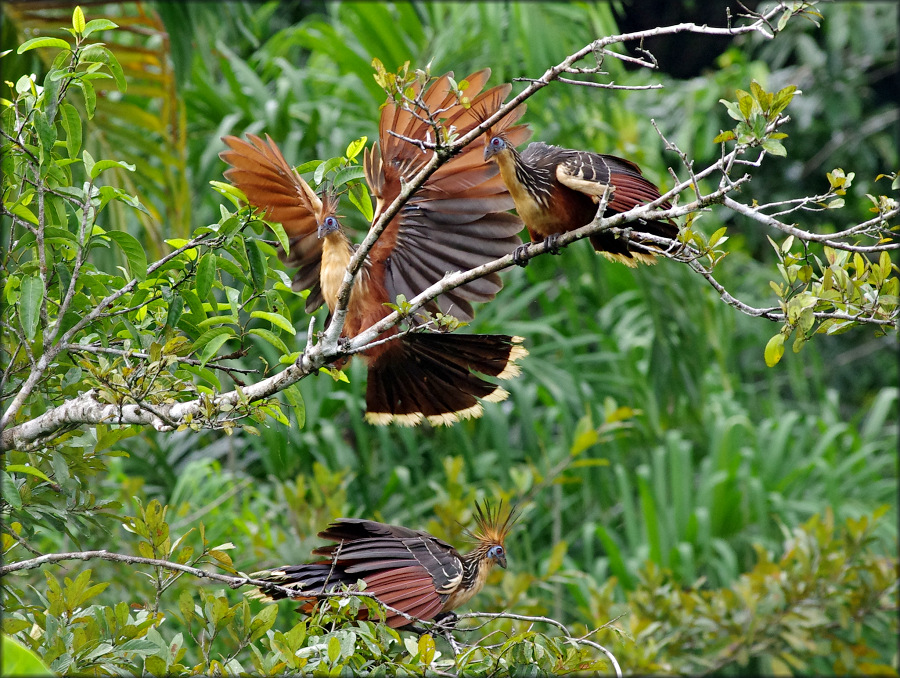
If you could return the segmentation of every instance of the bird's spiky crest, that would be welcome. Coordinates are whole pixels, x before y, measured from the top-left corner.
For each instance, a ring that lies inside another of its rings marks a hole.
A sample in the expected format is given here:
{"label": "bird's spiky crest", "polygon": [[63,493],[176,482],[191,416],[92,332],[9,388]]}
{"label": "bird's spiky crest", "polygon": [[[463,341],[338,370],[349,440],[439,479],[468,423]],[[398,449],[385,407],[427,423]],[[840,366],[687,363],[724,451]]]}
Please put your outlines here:
{"label": "bird's spiky crest", "polygon": [[465,534],[471,539],[481,544],[498,544],[502,545],[518,518],[518,512],[515,506],[510,507],[505,517],[501,520],[503,513],[503,503],[501,499],[495,510],[486,499],[483,504],[475,503],[475,515],[476,529],[472,531],[466,529]]}
{"label": "bird's spiky crest", "polygon": [[[509,141],[507,131],[514,126],[526,111],[527,105],[523,103],[518,106],[485,130],[484,135],[485,140],[490,140],[492,137],[499,136]],[[472,115],[477,121],[478,126],[482,124],[500,107],[502,100],[493,103],[493,107],[487,102],[481,105],[473,105]],[[526,129],[525,124],[515,128],[515,130]],[[530,132],[527,132],[527,136],[530,136]],[[517,143],[522,143],[518,139]]]}
{"label": "bird's spiky crest", "polygon": [[316,216],[322,221],[328,216],[338,216],[336,212],[338,208],[340,194],[326,188],[326,190],[321,194],[322,208],[320,214]]}

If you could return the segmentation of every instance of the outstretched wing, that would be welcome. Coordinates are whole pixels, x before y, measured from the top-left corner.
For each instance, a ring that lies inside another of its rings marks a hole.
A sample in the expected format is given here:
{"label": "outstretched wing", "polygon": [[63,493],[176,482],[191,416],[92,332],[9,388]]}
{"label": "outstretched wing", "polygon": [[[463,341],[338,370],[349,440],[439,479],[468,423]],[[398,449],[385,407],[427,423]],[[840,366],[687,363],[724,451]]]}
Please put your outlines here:
{"label": "outstretched wing", "polygon": [[287,266],[299,268],[293,279],[292,287],[297,291],[308,289],[310,293],[306,301],[306,312],[312,312],[324,303],[320,285],[320,267],[322,252],[322,244],[317,235],[317,224],[334,208],[329,199],[324,203],[311,188],[289,165],[272,139],[266,134],[266,142],[256,135],[247,135],[250,143],[233,136],[222,137],[230,149],[220,153],[220,157],[231,166],[225,173],[226,178],[243,191],[252,206],[265,210],[265,219],[282,224],[289,239],[289,251],[279,253],[280,258]]}
{"label": "outstretched wing", "polygon": [[[517,235],[523,226],[518,217],[508,213],[514,205],[495,165],[483,162],[483,135],[433,173],[389,224],[370,253],[371,262],[384,265],[386,289],[391,300],[401,293],[409,300],[440,280],[446,273],[470,269],[512,252],[521,242]],[[434,132],[428,123],[389,102],[382,111],[379,146],[367,151],[365,158],[366,179],[376,199],[375,220],[399,194],[404,182],[411,180],[432,155],[406,140],[393,136],[392,131],[412,140],[433,141]],[[458,101],[449,86],[450,73],[438,79],[423,96],[424,104],[438,113],[445,128],[463,136],[497,110],[511,90],[511,85],[502,85],[481,93],[490,71],[485,69],[467,77],[469,106]],[[492,274],[455,289],[438,298],[433,307],[463,320],[471,320],[473,313],[471,302],[491,300],[503,285],[498,275]],[[516,143],[523,143],[531,133],[521,124],[507,130]],[[506,125],[512,125],[525,111],[521,107],[507,116]]]}

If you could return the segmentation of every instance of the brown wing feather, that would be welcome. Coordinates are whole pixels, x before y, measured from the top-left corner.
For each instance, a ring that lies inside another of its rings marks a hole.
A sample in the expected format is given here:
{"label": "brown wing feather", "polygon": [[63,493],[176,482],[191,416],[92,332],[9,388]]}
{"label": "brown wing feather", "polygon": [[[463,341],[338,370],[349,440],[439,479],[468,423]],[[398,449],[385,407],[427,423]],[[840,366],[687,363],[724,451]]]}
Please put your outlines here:
{"label": "brown wing feather", "polygon": [[[514,205],[495,165],[483,163],[483,135],[437,170],[390,223],[370,253],[370,261],[385,263],[387,296],[392,300],[401,294],[410,299],[441,279],[446,273],[475,267],[511,252],[521,243],[517,235],[522,226],[518,217],[506,214]],[[411,144],[388,134],[391,125],[400,126],[410,138],[427,139],[431,128],[405,112],[398,113],[394,104],[389,104],[382,113],[380,150],[375,148],[364,158],[367,180],[377,200],[376,215],[400,193],[401,181],[408,181],[430,156]],[[459,134],[467,133],[498,108],[511,90],[511,85],[501,85],[479,93],[490,72],[486,69],[466,77],[470,85],[465,91],[471,102],[469,107],[459,104],[449,90],[446,78],[439,79],[424,97],[426,103],[449,109],[442,114],[445,123]],[[491,300],[503,284],[497,275],[474,283],[465,285],[438,299],[432,307],[469,321],[473,312],[470,302]],[[517,125],[508,130],[517,143],[523,143],[531,133],[525,125]],[[515,122],[524,112],[523,106],[506,116],[507,125]]]}
{"label": "brown wing feather", "polygon": [[233,136],[222,137],[229,149],[220,153],[220,157],[231,166],[225,173],[225,177],[244,192],[250,204],[264,211],[266,220],[281,223],[289,239],[289,252],[279,251],[279,257],[286,265],[298,268],[291,284],[296,291],[310,289],[306,302],[306,312],[313,312],[324,302],[320,286],[320,268],[323,242],[315,235],[319,219],[323,218],[326,207],[312,189],[289,165],[272,139],[267,135],[265,141],[254,135],[248,135],[249,143]]}
{"label": "brown wing feather", "polygon": [[[390,99],[382,110],[379,139],[385,164],[384,170],[389,182],[397,181],[400,176],[408,177],[414,175],[430,157],[430,153],[424,153],[416,146],[391,134],[392,131],[407,138],[424,140],[433,134],[430,126],[411,112],[398,106]],[[457,109],[462,109],[450,89],[449,78],[453,75],[451,71],[437,79],[423,96],[423,103],[432,111],[451,108],[439,116],[448,119],[460,113]],[[490,74],[490,68],[469,75],[466,79],[469,83],[468,93],[473,96],[480,92]],[[386,203],[394,199],[385,197]],[[418,92],[418,86],[414,86],[414,91]]]}
{"label": "brown wing feather", "polygon": [[[606,215],[624,212],[653,201],[661,197],[658,188],[644,177],[638,165],[625,159],[614,156],[582,152],[577,152],[561,165],[562,171],[557,173],[557,177],[567,186],[599,200],[607,184],[615,188],[609,197]],[[604,232],[590,236],[590,240],[595,249],[609,259],[633,267],[638,262],[653,264],[657,260],[654,254],[634,247],[626,240],[618,238],[612,233]],[[679,227],[670,221],[647,220],[636,225],[635,230],[670,239],[676,239]],[[671,207],[670,201],[665,201],[659,206],[665,210]],[[593,187],[580,184],[594,181]],[[639,235],[634,238],[640,243]]]}

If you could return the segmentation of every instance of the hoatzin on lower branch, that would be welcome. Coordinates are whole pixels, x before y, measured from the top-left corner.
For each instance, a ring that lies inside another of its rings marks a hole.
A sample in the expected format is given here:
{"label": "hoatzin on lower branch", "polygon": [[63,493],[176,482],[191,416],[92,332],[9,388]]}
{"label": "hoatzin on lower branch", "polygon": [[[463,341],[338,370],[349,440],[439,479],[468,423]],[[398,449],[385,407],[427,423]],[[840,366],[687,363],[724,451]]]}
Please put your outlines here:
{"label": "hoatzin on lower branch", "polygon": [[[494,161],[499,167],[501,175],[515,202],[517,212],[525,224],[533,242],[547,240],[552,252],[558,234],[574,230],[593,221],[597,214],[600,201],[607,190],[607,207],[603,216],[607,217],[655,200],[661,195],[657,187],[643,177],[640,168],[633,162],[618,157],[568,149],[539,142],[530,144],[521,154],[515,148],[516,144],[501,128],[488,132],[489,140],[485,147],[484,159]],[[641,243],[639,235],[631,242],[608,231],[603,231],[589,236],[594,249],[613,261],[617,261],[634,268],[637,262],[654,264],[657,256],[634,243]],[[638,222],[637,230],[674,240],[679,228],[671,221],[642,221]],[[672,205],[666,200],[660,207],[667,210]]]}
{"label": "hoatzin on lower branch", "polygon": [[[452,271],[467,270],[510,253],[520,245],[521,220],[507,212],[515,205],[496,168],[483,162],[484,137],[480,137],[435,171],[394,217],[373,246],[355,282],[348,305],[342,336],[352,338],[385,317],[400,293],[410,300]],[[365,420],[374,424],[416,425],[425,419],[436,426],[483,414],[479,399],[496,402],[508,396],[505,390],[474,373],[505,380],[519,374],[517,360],[527,354],[518,336],[415,332],[370,348],[362,354],[368,365]],[[324,302],[333,312],[346,269],[354,249],[336,216],[337,198],[327,194],[320,196],[290,167],[272,140],[248,135],[251,144],[231,136],[223,138],[230,148],[219,155],[232,166],[224,175],[243,191],[251,205],[265,210],[265,218],[282,223],[290,240],[290,250],[280,256],[287,265],[300,267],[292,282],[295,291],[310,289],[305,308],[311,313]],[[389,100],[381,111],[380,146],[365,151],[365,179],[376,200],[375,221],[434,153],[411,143],[433,141],[434,131],[423,111],[439,114],[442,124],[462,136],[499,108],[512,87],[507,83],[480,93],[491,71],[486,69],[466,77],[468,106],[462,104],[450,87],[452,74],[443,75],[422,95],[423,109],[414,113]],[[436,299],[426,310],[439,311],[465,321],[472,318],[471,302],[492,300],[502,284],[496,273],[465,284]],[[519,144],[529,137],[527,127],[513,124],[522,112],[516,111],[503,119],[509,137]],[[399,334],[395,327],[378,338],[385,339]]]}
{"label": "hoatzin on lower branch", "polygon": [[[516,519],[516,511],[512,508],[501,521],[502,503],[494,510],[486,501],[483,507],[477,504],[475,513],[476,531],[466,533],[476,544],[472,551],[462,555],[449,544],[425,532],[368,520],[343,518],[337,520],[317,536],[338,543],[314,549],[313,554],[323,556],[326,560],[256,573],[252,576],[295,591],[289,598],[305,601],[298,610],[310,614],[318,600],[303,593],[321,594],[342,590],[343,584],[353,591],[359,579],[366,583],[365,592],[373,595],[381,602],[421,621],[427,621],[449,612],[466,603],[482,589],[489,573],[494,565],[507,566],[504,542]],[[271,601],[289,597],[278,591],[262,587],[251,596]],[[395,628],[412,623],[409,619],[386,609],[386,624]],[[363,607],[358,618],[369,619],[368,610]]]}

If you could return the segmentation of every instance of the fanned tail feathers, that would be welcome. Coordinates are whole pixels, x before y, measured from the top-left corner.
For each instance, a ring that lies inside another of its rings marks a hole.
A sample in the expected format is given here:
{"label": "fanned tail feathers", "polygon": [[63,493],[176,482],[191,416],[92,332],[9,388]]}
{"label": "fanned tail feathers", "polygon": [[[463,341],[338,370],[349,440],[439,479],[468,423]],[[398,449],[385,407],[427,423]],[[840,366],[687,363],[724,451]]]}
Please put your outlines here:
{"label": "fanned tail feathers", "polygon": [[369,365],[366,399],[367,404],[366,419],[369,423],[379,425],[394,423],[404,426],[415,426],[425,419],[435,426],[452,424],[462,419],[481,417],[483,411],[480,401],[499,402],[509,396],[506,390],[475,373],[502,380],[516,376],[520,370],[517,361],[528,353],[521,343],[523,338],[504,335],[474,335],[431,333],[416,333],[403,336]]}
{"label": "fanned tail feathers", "polygon": [[[640,170],[634,165],[635,171],[630,171],[630,167],[624,166],[622,171],[613,170],[610,175],[610,182],[616,187],[606,213],[618,213],[627,211],[635,207],[655,200],[661,196],[657,187],[641,175]],[[595,250],[611,261],[618,262],[633,268],[639,263],[653,265],[658,261],[655,254],[635,247],[626,240],[618,238],[608,232],[602,232],[589,237]],[[677,238],[679,230],[675,222],[654,220],[634,224],[634,230],[673,240]],[[666,209],[671,208],[671,203],[667,201],[659,207]],[[634,242],[641,243],[640,236],[636,234],[632,237]],[[648,243],[648,247],[653,247],[653,243]]]}

